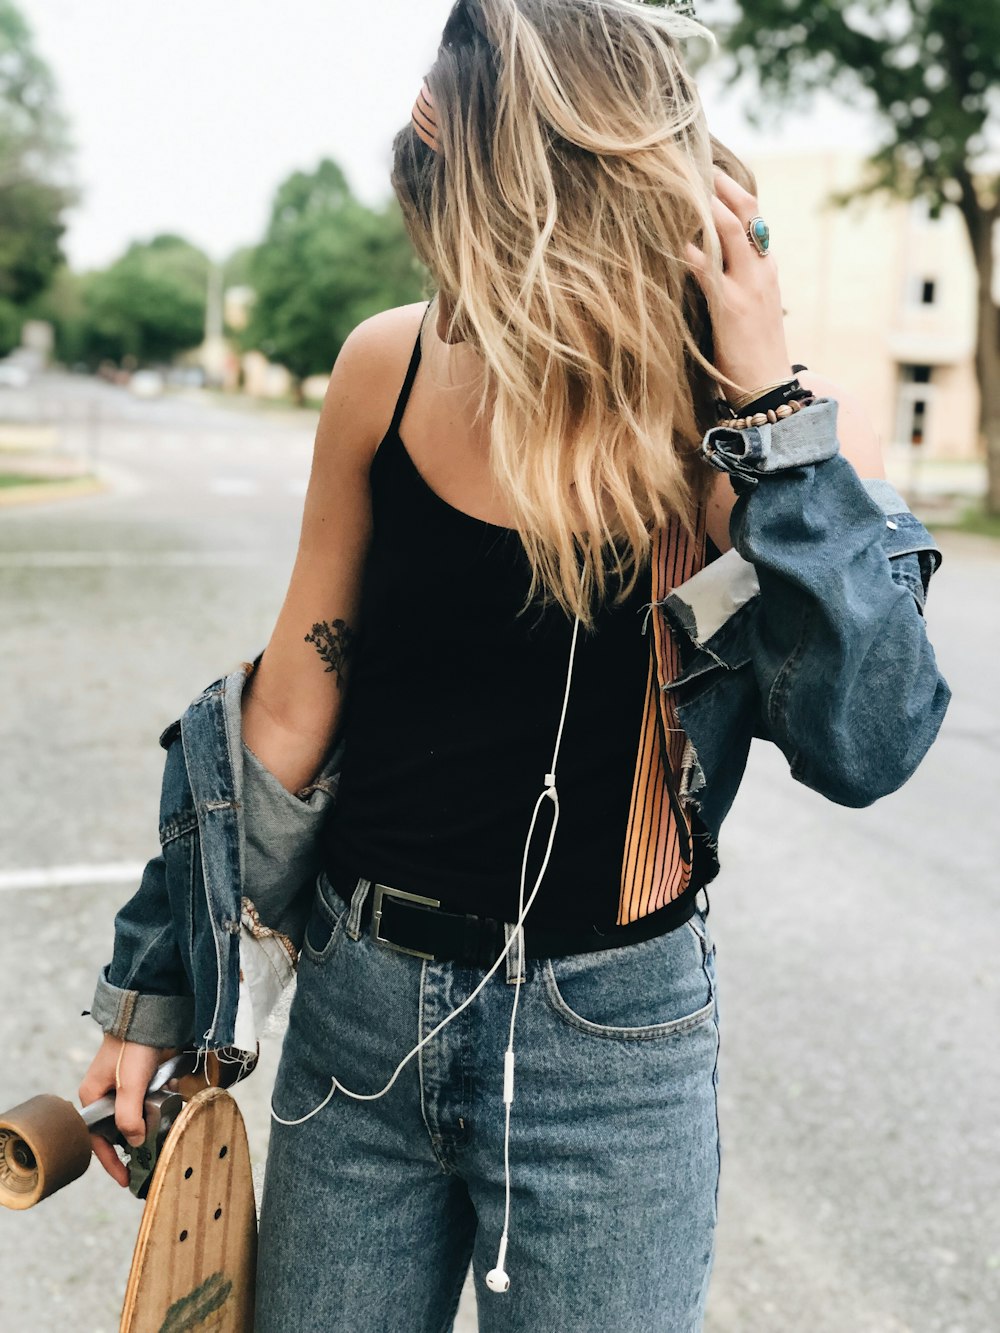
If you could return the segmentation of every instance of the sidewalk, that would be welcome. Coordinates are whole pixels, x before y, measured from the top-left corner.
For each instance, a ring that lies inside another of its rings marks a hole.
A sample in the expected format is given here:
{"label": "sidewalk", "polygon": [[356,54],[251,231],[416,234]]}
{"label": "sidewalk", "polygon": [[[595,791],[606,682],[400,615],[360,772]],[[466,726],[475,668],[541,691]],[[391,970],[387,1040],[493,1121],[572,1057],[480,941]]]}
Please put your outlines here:
{"label": "sidewalk", "polygon": [[917,515],[924,521],[957,522],[965,512],[985,495],[987,486],[986,462],[922,458],[915,449],[892,447],[885,451],[885,462],[888,479],[900,492]]}

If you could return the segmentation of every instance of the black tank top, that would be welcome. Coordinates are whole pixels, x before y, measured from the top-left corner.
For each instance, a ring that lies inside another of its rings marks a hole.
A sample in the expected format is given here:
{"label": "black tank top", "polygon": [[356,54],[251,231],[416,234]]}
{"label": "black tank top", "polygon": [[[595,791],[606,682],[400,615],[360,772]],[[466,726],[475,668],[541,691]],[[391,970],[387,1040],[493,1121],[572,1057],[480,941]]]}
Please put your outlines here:
{"label": "black tank top", "polygon": [[[439,899],[445,908],[516,921],[522,854],[534,805],[549,769],[562,705],[573,623],[558,606],[522,608],[530,580],[528,561],[516,532],[472,517],[448,504],[423,480],[398,431],[421,357],[419,336],[391,424],[375,454],[370,472],[373,531],[363,579],[360,617],[342,715],[345,755],[336,805],[325,830],[324,862],[333,873],[359,876]],[[600,611],[592,632],[581,627],[558,769],[560,816],[551,859],[528,919],[540,926],[612,930],[696,890],[691,878],[689,829],[675,798],[653,664],[657,638],[647,620],[656,555],[626,602]],[[543,854],[550,817],[545,809],[530,853],[526,900]],[[663,571],[679,582],[679,567]]]}

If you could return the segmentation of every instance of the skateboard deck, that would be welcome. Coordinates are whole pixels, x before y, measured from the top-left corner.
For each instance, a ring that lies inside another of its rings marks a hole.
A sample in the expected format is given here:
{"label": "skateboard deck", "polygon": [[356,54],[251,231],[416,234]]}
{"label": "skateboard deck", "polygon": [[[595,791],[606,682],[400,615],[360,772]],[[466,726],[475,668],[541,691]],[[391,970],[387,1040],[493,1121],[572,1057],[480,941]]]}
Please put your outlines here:
{"label": "skateboard deck", "polygon": [[124,1301],[120,1333],[209,1333],[251,1333],[253,1321],[257,1231],[256,1209],[246,1132],[238,1106],[225,1090],[210,1087],[187,1102],[172,1126],[148,1191]]}

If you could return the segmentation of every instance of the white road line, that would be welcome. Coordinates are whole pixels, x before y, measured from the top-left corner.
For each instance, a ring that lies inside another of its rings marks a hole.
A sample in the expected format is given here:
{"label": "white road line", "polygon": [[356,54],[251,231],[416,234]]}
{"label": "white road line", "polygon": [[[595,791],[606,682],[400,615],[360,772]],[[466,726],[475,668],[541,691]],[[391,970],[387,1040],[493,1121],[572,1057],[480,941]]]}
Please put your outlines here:
{"label": "white road line", "polygon": [[102,865],[75,865],[28,869],[0,872],[0,891],[26,891],[64,887],[76,887],[107,884],[134,883],[137,888],[145,868],[145,863],[113,863]]}
{"label": "white road line", "polygon": [[259,551],[156,551],[142,552],[109,549],[89,551],[48,551],[0,552],[0,568],[197,567],[210,565],[258,567],[270,563]]}

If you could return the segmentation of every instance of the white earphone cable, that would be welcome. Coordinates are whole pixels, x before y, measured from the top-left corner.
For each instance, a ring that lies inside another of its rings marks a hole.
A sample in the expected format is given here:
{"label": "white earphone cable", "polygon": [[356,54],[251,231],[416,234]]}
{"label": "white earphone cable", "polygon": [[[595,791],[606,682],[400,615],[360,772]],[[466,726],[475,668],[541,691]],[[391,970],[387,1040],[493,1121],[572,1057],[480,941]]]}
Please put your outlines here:
{"label": "white earphone cable", "polygon": [[[497,1265],[487,1276],[487,1284],[493,1291],[507,1291],[510,1279],[503,1268],[507,1247],[511,1198],[509,1152],[511,1105],[513,1100],[514,1066],[514,1035],[524,958],[522,925],[540,887],[550,860],[559,819],[559,800],[556,785],[556,771],[568,709],[581,620],[576,616],[572,634],[562,708],[549,772],[545,776],[545,786],[535,803],[523,850],[519,889],[519,912],[516,929],[495,961],[469,996],[425,1036],[398,1065],[384,1088],[375,1093],[363,1094],[351,1091],[331,1075],[331,1087],[325,1098],[312,1110],[298,1119],[284,1119],[275,1112],[272,1100],[271,1117],[276,1123],[290,1127],[301,1125],[324,1109],[338,1089],[351,1098],[361,1101],[378,1099],[388,1092],[407,1063],[440,1031],[470,1004],[498,969],[516,940],[518,944],[516,982],[510,1022],[508,1046],[504,1056],[504,1085],[505,1121],[504,1144],[505,1196],[504,1220]],[[540,811],[547,800],[552,802],[553,814],[543,859],[527,902],[524,897],[528,860]]]}
{"label": "white earphone cable", "polygon": [[[556,780],[556,771],[567,714],[581,620],[576,616],[572,637],[562,707],[550,771],[546,776],[546,787],[536,802],[523,853],[519,892],[519,925],[528,909],[523,906],[527,864],[536,820],[543,801],[547,798],[553,801],[553,818],[545,854],[529,903],[529,908],[548,866],[560,812]],[[511,1192],[509,1152],[511,1108],[514,1092],[514,1036],[523,967],[523,933],[518,929],[517,938],[519,946],[515,989],[511,1015],[508,1047],[505,1052],[504,1081],[505,1120],[504,1147],[505,1201],[504,1220],[497,1265],[486,1277],[491,1290],[504,1291],[509,1288],[509,1278],[504,1269],[509,1227]]]}

